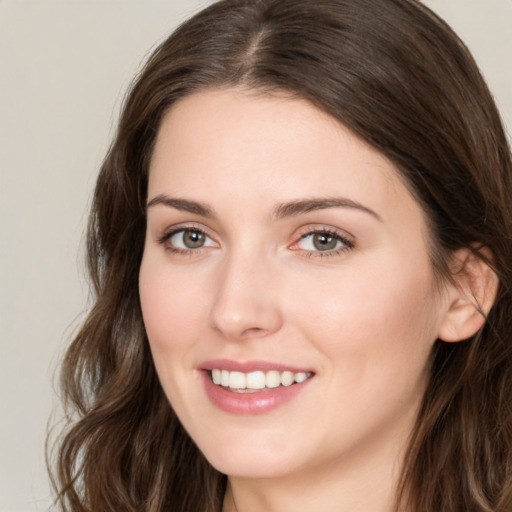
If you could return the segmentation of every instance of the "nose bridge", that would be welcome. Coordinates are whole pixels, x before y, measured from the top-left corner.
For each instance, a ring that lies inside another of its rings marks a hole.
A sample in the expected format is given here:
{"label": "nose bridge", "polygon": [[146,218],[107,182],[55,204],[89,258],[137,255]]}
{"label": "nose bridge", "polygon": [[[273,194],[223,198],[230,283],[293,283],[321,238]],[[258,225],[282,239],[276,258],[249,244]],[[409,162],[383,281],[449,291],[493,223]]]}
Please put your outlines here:
{"label": "nose bridge", "polygon": [[211,306],[210,321],[212,327],[230,339],[241,339],[253,336],[263,336],[279,329],[282,320],[275,291],[271,285],[274,271],[272,262],[259,251],[249,246],[238,246],[227,253],[217,277],[216,290]]}

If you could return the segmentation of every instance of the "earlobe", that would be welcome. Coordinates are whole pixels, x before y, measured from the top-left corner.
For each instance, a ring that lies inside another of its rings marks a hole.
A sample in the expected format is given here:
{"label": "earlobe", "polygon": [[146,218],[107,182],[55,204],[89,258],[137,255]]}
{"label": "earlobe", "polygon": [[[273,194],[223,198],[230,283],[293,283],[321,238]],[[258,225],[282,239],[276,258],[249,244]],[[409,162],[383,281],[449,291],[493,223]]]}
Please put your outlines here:
{"label": "earlobe", "polygon": [[[498,278],[496,274],[485,261],[472,251],[468,249],[461,249],[453,255],[453,268],[452,279],[447,286],[447,309],[440,325],[438,336],[441,340],[448,342],[455,342],[465,340],[477,333],[484,325],[488,314],[496,298],[498,287]],[[477,251],[488,260],[492,262],[492,254],[485,248],[481,248]]]}

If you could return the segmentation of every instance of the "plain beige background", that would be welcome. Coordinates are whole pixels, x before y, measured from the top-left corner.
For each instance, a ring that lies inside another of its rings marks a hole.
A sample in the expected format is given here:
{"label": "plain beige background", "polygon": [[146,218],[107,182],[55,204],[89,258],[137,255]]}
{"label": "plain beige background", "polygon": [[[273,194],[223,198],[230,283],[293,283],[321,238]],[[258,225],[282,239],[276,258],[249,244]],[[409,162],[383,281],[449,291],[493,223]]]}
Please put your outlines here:
{"label": "plain beige background", "polygon": [[[52,384],[61,353],[79,323],[87,304],[87,286],[84,276],[82,242],[88,206],[96,174],[114,128],[119,107],[128,84],[147,52],[179,22],[209,1],[191,0],[141,1],[99,0],[0,0],[0,179],[1,273],[0,438],[0,512],[30,512],[47,510],[51,503],[44,463],[43,448],[48,417],[58,403]],[[512,0],[426,0],[427,4],[444,17],[468,44],[488,81],[510,130],[512,124]]]}

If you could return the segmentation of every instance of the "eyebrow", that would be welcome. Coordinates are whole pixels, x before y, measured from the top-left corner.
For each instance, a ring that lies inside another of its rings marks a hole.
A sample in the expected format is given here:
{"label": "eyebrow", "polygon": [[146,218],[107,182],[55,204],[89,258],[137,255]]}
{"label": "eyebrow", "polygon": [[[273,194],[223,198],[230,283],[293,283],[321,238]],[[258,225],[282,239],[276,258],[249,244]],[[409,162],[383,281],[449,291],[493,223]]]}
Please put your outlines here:
{"label": "eyebrow", "polygon": [[[311,198],[296,200],[278,205],[273,212],[273,217],[277,219],[283,219],[289,217],[296,216],[318,210],[333,208],[348,208],[358,210],[368,214],[382,222],[381,216],[373,210],[352,199],[335,197],[337,198]],[[164,205],[176,209],[208,218],[215,218],[216,216],[211,207],[204,203],[180,198],[172,198],[165,195],[161,194],[156,196],[147,203],[146,210],[156,205]]]}
{"label": "eyebrow", "polygon": [[346,198],[335,197],[337,198],[303,199],[294,201],[280,205],[275,209],[273,214],[275,218],[280,219],[287,217],[301,215],[312,211],[333,208],[347,208],[359,210],[372,216],[382,222],[382,218],[378,213],[356,201]]}
{"label": "eyebrow", "polygon": [[165,205],[172,208],[205,217],[210,218],[215,217],[210,207],[204,203],[178,198],[172,198],[162,194],[156,196],[146,204],[146,210],[156,205]]}

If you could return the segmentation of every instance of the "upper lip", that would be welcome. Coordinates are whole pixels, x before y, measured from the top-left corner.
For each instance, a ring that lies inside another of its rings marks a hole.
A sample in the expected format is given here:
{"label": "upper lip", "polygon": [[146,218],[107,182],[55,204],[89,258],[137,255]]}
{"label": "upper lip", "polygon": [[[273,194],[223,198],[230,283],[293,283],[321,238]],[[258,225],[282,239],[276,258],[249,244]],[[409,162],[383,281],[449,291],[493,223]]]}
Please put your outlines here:
{"label": "upper lip", "polygon": [[302,372],[313,373],[311,369],[307,368],[301,368],[285,364],[261,360],[239,361],[224,359],[215,359],[203,362],[199,366],[199,370],[211,370],[216,369],[246,373],[257,371],[269,371],[273,370],[282,372],[289,371],[296,373]]}

